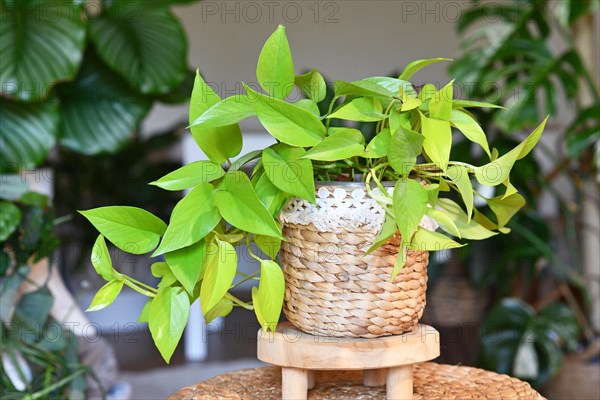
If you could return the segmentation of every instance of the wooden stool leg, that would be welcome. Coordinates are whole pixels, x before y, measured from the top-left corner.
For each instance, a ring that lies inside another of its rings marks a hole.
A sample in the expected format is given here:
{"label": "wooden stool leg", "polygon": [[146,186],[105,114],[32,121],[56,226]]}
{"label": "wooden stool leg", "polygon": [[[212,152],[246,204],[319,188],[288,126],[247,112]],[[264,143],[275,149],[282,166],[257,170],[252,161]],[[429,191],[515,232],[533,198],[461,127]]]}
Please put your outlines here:
{"label": "wooden stool leg", "polygon": [[386,369],[370,369],[363,371],[363,382],[364,386],[369,387],[378,387],[386,385]]}
{"label": "wooden stool leg", "polygon": [[404,366],[388,368],[387,373],[387,400],[413,400],[413,369],[412,365],[406,365]]}
{"label": "wooden stool leg", "polygon": [[313,389],[315,385],[315,372],[310,370],[308,370],[307,373],[307,389]]}
{"label": "wooden stool leg", "polygon": [[282,369],[282,400],[307,400],[308,380],[308,371],[303,369],[291,368],[283,368]]}

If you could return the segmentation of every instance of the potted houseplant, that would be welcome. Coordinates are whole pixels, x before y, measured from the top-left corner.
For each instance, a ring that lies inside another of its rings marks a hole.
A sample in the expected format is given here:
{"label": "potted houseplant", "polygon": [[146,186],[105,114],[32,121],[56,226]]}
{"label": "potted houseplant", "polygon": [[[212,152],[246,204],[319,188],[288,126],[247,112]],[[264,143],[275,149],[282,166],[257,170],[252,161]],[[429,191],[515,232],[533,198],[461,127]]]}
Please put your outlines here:
{"label": "potted houseplant", "polygon": [[[514,163],[528,154],[539,140],[545,121],[509,153],[502,155],[488,147],[487,138],[468,108],[497,106],[454,99],[452,82],[439,90],[427,84],[418,93],[408,81],[421,68],[446,59],[421,60],[410,63],[398,78],[374,77],[352,82],[337,81],[325,116],[316,105],[325,99],[326,83],[317,70],[296,77],[284,27],[280,25],[267,41],[258,59],[257,76],[261,89],[244,84],[245,93],[222,100],[197,73],[190,108],[191,133],[209,159],[187,165],[151,183],[167,190],[191,189],[173,210],[168,224],[144,210],[131,207],[105,207],[81,212],[100,232],[91,259],[98,273],[108,281],[92,301],[90,311],[108,306],[126,285],[150,298],[139,319],[148,322],[153,339],[167,363],[179,340],[192,302],[199,298],[206,320],[229,313],[233,306],[253,308],[262,327],[274,330],[283,307],[289,320],[305,331],[324,331],[332,335],[373,337],[413,330],[423,310],[425,299],[427,252],[462,246],[445,234],[461,239],[482,240],[500,232],[507,233],[506,223],[525,203],[508,178]],[[156,288],[123,275],[112,264],[105,239],[124,251],[135,254],[151,253],[157,260],[151,271],[162,280]],[[278,143],[237,158],[242,148],[242,135],[237,122],[255,116]],[[450,160],[453,137],[463,136],[480,145],[491,161],[481,166]],[[262,254],[249,253],[260,262],[260,270],[248,276],[237,272],[236,246],[255,242]],[[473,206],[478,185],[501,187],[499,197],[485,198],[496,217],[485,216]],[[253,278],[260,282],[252,291],[252,306],[231,295],[230,289]],[[338,122],[375,122],[376,134],[367,144],[361,131]],[[284,101],[296,86],[307,98],[293,102]],[[462,205],[450,198],[453,191]],[[286,277],[278,261],[279,250]],[[439,224],[444,233],[435,231]]]}

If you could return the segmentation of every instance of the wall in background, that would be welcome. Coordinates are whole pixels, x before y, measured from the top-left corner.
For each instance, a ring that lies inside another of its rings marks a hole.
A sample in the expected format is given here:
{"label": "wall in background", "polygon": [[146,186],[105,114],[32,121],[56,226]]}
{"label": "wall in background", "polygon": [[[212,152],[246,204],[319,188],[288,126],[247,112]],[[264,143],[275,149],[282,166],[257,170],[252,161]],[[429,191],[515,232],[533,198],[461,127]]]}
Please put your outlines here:
{"label": "wall in background", "polygon": [[[453,26],[460,14],[460,7],[468,7],[469,1],[367,1],[363,0],[325,1],[215,1],[207,0],[188,6],[177,7],[176,11],[188,34],[190,66],[200,69],[206,79],[220,85],[222,95],[228,96],[243,91],[235,82],[256,82],[255,71],[257,59],[263,44],[278,24],[285,24],[293,55],[297,73],[317,67],[328,79],[355,80],[368,76],[385,75],[400,70],[411,60],[443,56],[453,58],[459,42]],[[146,120],[143,130],[150,132],[166,127],[175,121],[186,119],[187,106],[173,107],[157,106]],[[415,78],[437,83],[441,85],[447,83],[446,64],[433,65]],[[246,131],[255,129],[258,124],[251,122],[242,126]]]}

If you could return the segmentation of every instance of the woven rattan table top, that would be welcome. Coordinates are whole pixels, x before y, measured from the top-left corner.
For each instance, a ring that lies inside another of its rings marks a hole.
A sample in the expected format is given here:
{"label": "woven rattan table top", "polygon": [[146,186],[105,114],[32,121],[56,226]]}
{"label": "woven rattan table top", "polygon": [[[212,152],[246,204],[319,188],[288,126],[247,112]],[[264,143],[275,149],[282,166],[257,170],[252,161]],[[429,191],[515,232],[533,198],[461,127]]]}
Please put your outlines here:
{"label": "woven rattan table top", "polygon": [[[543,400],[543,398],[526,383],[514,378],[470,367],[452,366],[433,363],[414,365],[414,400],[469,400]],[[230,400],[269,400],[281,399],[281,371],[279,367],[261,367],[227,373],[182,389],[170,396],[168,400],[207,400],[211,399]],[[385,399],[385,387],[362,387],[362,371],[318,371],[316,377],[316,387],[308,392],[308,400],[326,399],[331,400],[341,399],[380,400]]]}

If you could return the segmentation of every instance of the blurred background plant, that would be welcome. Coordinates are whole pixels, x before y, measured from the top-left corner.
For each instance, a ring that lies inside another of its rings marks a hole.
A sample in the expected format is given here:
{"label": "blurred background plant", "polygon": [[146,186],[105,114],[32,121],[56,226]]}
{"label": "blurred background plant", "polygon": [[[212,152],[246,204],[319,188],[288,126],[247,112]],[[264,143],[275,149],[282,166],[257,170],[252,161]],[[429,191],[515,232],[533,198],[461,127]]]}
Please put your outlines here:
{"label": "blurred background plant", "polygon": [[[464,97],[494,102],[510,107],[510,111],[496,109],[476,110],[485,132],[495,132],[491,145],[501,151],[517,142],[515,136],[545,116],[551,115],[550,130],[536,157],[529,155],[511,177],[511,182],[522,191],[527,203],[525,209],[507,225],[512,231],[511,236],[499,235],[474,246],[464,255],[471,281],[481,289],[486,288],[492,309],[482,324],[478,362],[480,366],[526,379],[539,388],[560,371],[566,353],[580,352],[597,344],[598,326],[589,318],[599,312],[597,292],[590,298],[590,284],[597,280],[598,200],[598,142],[600,131],[600,98],[595,74],[598,67],[593,35],[592,14],[600,3],[590,0],[527,0],[496,3],[473,1],[473,6],[463,12],[457,24],[458,33],[463,35],[462,48],[463,54],[450,68],[451,76],[466,84],[461,87]],[[543,204],[550,201],[558,210],[553,218],[539,214]],[[459,150],[478,158],[477,153],[466,143]],[[600,375],[597,361],[588,372]],[[587,360],[599,355],[593,352]]]}
{"label": "blurred background plant", "polygon": [[61,324],[52,319],[49,314],[53,301],[52,295],[44,283],[22,294],[21,285],[28,282],[28,274],[40,260],[50,255],[58,245],[58,239],[53,233],[54,213],[46,196],[28,190],[28,186],[17,179],[3,177],[0,195],[0,316],[1,323],[2,365],[0,372],[0,397],[7,398],[18,393],[32,399],[45,398],[82,398],[86,388],[85,379],[89,371],[88,367],[78,362],[78,343],[73,334],[64,329]]}
{"label": "blurred background plant", "polygon": [[[139,135],[140,124],[156,103],[174,104],[185,103],[191,91],[193,76],[187,65],[187,41],[182,25],[170,10],[170,5],[190,3],[194,0],[165,0],[146,2],[139,0],[68,1],[56,2],[45,0],[18,1],[0,0],[0,67],[0,166],[2,193],[0,220],[2,247],[0,254],[0,295],[2,307],[2,391],[27,393],[35,398],[54,396],[72,398],[75,390],[84,391],[86,367],[78,363],[77,341],[64,330],[56,341],[48,342],[43,334],[47,325],[62,326],[48,316],[53,296],[44,285],[18,300],[17,293],[37,261],[50,256],[58,245],[56,234],[62,237],[62,253],[76,251],[75,259],[87,256],[91,247],[75,219],[53,232],[53,215],[71,215],[76,209],[100,206],[117,201],[157,209],[166,209],[175,201],[145,186],[146,182],[175,167],[169,161],[168,147],[178,140],[176,129],[147,139]],[[23,191],[25,177],[34,175],[33,189],[44,186],[54,193],[52,204],[42,195]],[[52,174],[34,172],[40,167],[52,167]],[[72,272],[73,257],[64,255],[59,258],[71,261],[68,272]]]}

